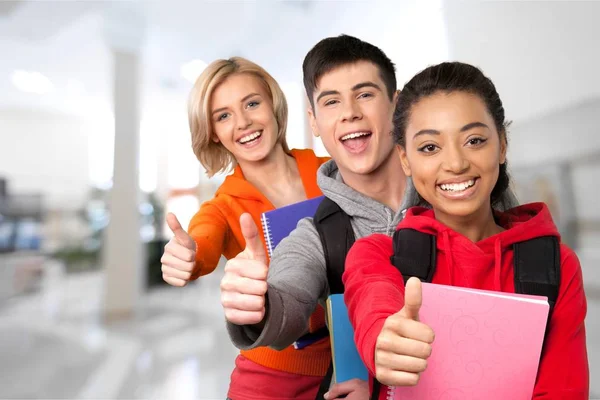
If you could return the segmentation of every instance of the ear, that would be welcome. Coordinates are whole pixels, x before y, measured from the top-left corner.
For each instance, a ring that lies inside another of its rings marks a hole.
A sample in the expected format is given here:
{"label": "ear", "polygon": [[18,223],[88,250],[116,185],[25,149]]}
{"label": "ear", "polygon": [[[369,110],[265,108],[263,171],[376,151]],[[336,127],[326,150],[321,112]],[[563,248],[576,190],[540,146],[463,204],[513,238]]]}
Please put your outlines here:
{"label": "ear", "polygon": [[402,147],[398,145],[397,148],[401,162],[401,165],[404,172],[407,177],[411,177],[412,173],[405,148]]}
{"label": "ear", "polygon": [[506,132],[502,132],[500,135],[500,164],[504,164],[506,162],[507,144]]}
{"label": "ear", "polygon": [[314,137],[320,137],[320,135],[316,121],[316,118],[314,114],[313,108],[309,105],[307,111],[310,126]]}
{"label": "ear", "polygon": [[210,139],[215,143],[220,143],[220,142],[219,138],[215,135],[213,134],[212,138]]}
{"label": "ear", "polygon": [[396,90],[393,97],[393,104],[396,105],[398,98],[401,92],[400,90]]}

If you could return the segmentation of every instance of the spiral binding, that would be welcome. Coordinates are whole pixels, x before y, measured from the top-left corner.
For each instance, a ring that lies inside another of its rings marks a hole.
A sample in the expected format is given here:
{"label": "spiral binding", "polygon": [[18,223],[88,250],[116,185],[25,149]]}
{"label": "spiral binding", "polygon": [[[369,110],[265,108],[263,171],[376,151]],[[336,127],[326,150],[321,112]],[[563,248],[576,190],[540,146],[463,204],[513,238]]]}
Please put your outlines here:
{"label": "spiral binding", "polygon": [[388,386],[386,398],[386,400],[393,400],[395,399],[395,395],[396,389],[394,386]]}
{"label": "spiral binding", "polygon": [[263,230],[263,234],[267,248],[269,258],[271,258],[272,257],[273,247],[272,245],[273,241],[270,229],[269,221],[264,212],[261,216],[261,223]]}

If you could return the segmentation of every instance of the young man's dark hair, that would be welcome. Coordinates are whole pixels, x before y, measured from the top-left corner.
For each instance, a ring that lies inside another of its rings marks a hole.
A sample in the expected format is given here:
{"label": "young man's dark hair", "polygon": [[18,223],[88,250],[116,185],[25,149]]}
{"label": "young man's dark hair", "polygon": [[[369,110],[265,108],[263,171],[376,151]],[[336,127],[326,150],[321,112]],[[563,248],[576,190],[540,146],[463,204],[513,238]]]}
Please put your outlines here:
{"label": "young man's dark hair", "polygon": [[345,34],[334,37],[330,37],[322,40],[318,43],[309,51],[304,60],[303,65],[304,86],[312,108],[314,109],[314,104],[313,95],[319,80],[323,75],[340,66],[361,61],[366,61],[371,62],[377,66],[379,70],[380,76],[386,86],[386,91],[391,101],[397,88],[394,64],[385,54],[382,50],[371,44],[354,37]]}

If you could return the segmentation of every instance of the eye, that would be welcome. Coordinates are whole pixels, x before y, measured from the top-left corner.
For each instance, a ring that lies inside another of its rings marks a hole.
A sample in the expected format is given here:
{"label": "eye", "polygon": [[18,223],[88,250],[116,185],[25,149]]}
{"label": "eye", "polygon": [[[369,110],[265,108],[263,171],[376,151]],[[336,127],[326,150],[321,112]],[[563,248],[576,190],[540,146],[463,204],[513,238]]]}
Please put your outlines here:
{"label": "eye", "polygon": [[365,98],[369,98],[375,96],[371,93],[367,92],[366,93],[362,93],[357,97],[360,99]]}
{"label": "eye", "polygon": [[440,148],[436,145],[432,144],[426,144],[418,149],[418,151],[425,153],[431,153],[435,152],[435,151]]}
{"label": "eye", "polygon": [[337,103],[338,101],[334,99],[330,99],[332,100],[327,100],[324,104],[324,106],[327,106],[332,105]]}
{"label": "eye", "polygon": [[229,115],[229,113],[222,113],[224,114],[220,114],[217,118],[218,123],[219,122],[225,120]]}
{"label": "eye", "polygon": [[261,103],[258,101],[250,101],[246,106],[246,108],[255,108]]}
{"label": "eye", "polygon": [[481,145],[487,141],[487,139],[481,138],[472,138],[468,140],[467,144],[471,146],[477,146]]}

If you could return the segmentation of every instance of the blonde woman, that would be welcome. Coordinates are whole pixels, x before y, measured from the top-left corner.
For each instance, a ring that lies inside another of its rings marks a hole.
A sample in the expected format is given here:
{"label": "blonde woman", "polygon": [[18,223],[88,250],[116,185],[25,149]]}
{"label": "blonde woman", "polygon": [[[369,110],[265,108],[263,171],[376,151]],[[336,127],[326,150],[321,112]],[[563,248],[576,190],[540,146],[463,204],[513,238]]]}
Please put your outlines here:
{"label": "blonde woman", "polygon": [[[312,150],[289,150],[286,143],[287,105],[283,92],[272,76],[259,66],[243,58],[234,57],[212,62],[196,81],[189,98],[189,119],[193,151],[210,177],[219,172],[234,170],[217,190],[214,198],[204,203],[191,221],[187,233],[173,214],[168,215],[167,222],[175,236],[166,246],[162,261],[163,279],[173,286],[184,286],[190,281],[214,271],[221,256],[233,258],[246,247],[240,228],[240,215],[249,213],[257,227],[261,227],[260,218],[262,212],[322,195],[316,183],[317,168],[328,159],[317,157]],[[262,348],[241,352],[236,361],[236,366],[232,374],[228,397],[234,400],[249,399],[314,399],[331,359],[329,338],[325,337],[300,351],[290,347],[282,351]],[[324,313],[319,307],[311,318],[309,330],[314,331],[324,327]],[[257,235],[263,236],[259,229]]]}

